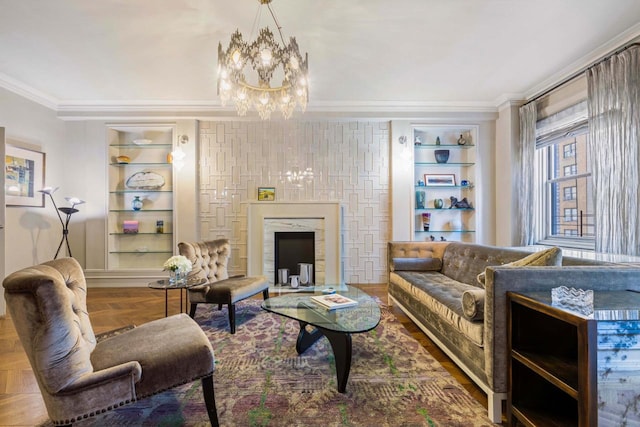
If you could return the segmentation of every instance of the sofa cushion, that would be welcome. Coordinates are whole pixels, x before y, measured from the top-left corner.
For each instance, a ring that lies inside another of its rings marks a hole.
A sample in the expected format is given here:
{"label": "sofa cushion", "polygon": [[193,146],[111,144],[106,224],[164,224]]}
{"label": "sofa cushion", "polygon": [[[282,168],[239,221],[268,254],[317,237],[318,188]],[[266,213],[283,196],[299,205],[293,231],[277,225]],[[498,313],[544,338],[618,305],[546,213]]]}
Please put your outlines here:
{"label": "sofa cushion", "polygon": [[442,266],[442,260],[438,258],[393,258],[392,261],[391,271],[439,271]]}
{"label": "sofa cushion", "polygon": [[483,322],[472,322],[463,315],[461,299],[463,292],[470,289],[478,289],[477,287],[456,281],[438,272],[420,272],[400,271],[391,273],[390,279],[397,286],[402,288],[431,311],[438,314],[443,321],[453,326],[477,346],[483,346]]}
{"label": "sofa cushion", "polygon": [[463,292],[462,297],[462,307],[464,316],[471,321],[479,321],[484,319],[484,311],[485,289],[471,289]]}
{"label": "sofa cushion", "polygon": [[[561,248],[553,247],[551,248],[533,253],[519,260],[517,260],[503,265],[506,266],[510,266],[514,267],[525,266],[562,266],[562,253]],[[477,282],[483,287],[485,286],[485,273],[484,271],[477,275]]]}

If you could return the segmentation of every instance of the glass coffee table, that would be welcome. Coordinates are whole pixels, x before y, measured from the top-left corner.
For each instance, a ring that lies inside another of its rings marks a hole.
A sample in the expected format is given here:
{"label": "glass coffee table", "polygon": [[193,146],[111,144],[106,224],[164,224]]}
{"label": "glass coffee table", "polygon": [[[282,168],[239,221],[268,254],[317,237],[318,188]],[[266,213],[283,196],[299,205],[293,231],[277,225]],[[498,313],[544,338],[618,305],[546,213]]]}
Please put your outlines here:
{"label": "glass coffee table", "polygon": [[[339,393],[344,393],[350,370],[352,357],[352,334],[366,332],[375,328],[380,321],[380,309],[378,303],[374,298],[357,288],[341,284],[339,295],[358,301],[357,305],[350,307],[329,310],[311,300],[311,295],[322,295],[322,292],[310,293],[293,293],[269,298],[262,303],[262,308],[267,311],[299,321],[300,329],[296,344],[296,351],[301,355],[322,336],[326,336],[332,348],[335,357],[338,388]],[[307,326],[313,327],[310,331]]]}

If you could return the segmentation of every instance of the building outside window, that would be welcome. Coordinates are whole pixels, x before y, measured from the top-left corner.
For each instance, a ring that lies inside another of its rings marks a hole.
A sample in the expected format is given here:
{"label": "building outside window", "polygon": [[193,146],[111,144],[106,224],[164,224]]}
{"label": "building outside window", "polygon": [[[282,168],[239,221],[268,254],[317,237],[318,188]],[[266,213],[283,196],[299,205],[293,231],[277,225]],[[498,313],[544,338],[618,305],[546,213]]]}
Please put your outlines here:
{"label": "building outside window", "polygon": [[577,195],[577,187],[575,186],[566,186],[568,187],[564,187],[563,192],[564,190],[564,200],[567,201],[571,200],[575,200]]}
{"label": "building outside window", "polygon": [[576,175],[577,173],[577,165],[575,164],[571,164],[573,165],[567,165],[563,167],[564,172],[564,176],[569,176]]}
{"label": "building outside window", "polygon": [[577,208],[565,208],[564,211],[564,221],[567,222],[573,222],[577,221],[577,217],[578,213],[577,212]]}
{"label": "building outside window", "polygon": [[571,142],[573,143],[565,144],[563,147],[563,156],[564,158],[575,157],[576,146],[575,142]]}

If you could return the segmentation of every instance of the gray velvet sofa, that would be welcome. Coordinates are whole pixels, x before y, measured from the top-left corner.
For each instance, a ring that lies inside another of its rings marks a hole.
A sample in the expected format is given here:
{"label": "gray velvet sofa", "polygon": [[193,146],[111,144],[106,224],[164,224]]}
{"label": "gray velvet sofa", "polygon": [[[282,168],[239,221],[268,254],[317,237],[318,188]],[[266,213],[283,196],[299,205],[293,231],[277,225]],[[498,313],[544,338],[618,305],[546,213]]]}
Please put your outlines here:
{"label": "gray velvet sofa", "polygon": [[[562,285],[577,288],[598,290],[629,289],[640,289],[640,269],[582,259],[559,256],[553,260],[555,266],[504,266],[532,254],[528,251],[454,242],[389,242],[388,247],[388,263],[389,267],[388,288],[389,304],[400,308],[477,384],[487,393],[489,418],[496,423],[501,422],[502,402],[507,396],[507,292],[548,290]],[[478,275],[484,271],[484,289],[478,279]]]}

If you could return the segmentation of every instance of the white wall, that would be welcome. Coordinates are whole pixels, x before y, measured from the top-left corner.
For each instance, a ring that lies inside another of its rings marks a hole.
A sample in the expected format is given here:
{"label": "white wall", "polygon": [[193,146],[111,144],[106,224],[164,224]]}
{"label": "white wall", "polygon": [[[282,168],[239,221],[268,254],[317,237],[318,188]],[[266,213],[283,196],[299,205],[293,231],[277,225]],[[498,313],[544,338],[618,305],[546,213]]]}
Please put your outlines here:
{"label": "white wall", "polygon": [[[7,143],[46,153],[45,163],[45,185],[53,185],[62,187],[56,195],[56,202],[65,202],[62,196],[74,180],[74,175],[66,172],[73,169],[77,159],[70,158],[65,135],[65,123],[57,118],[55,112],[4,89],[0,88],[0,126],[5,127]],[[25,267],[52,259],[54,255],[61,237],[61,226],[49,199],[44,208],[26,207],[7,207],[5,233],[6,244],[5,259],[6,264],[5,273],[7,274]],[[72,250],[84,240],[84,231],[73,228],[70,235]]]}
{"label": "white wall", "polygon": [[493,205],[495,209],[495,222],[496,226],[495,243],[499,246],[511,246],[516,244],[516,222],[514,215],[516,211],[514,192],[517,191],[514,180],[516,175],[514,169],[519,133],[519,120],[518,107],[508,104],[499,110],[499,116],[496,122],[496,135],[495,162],[497,166],[494,170],[495,178],[495,199]]}

